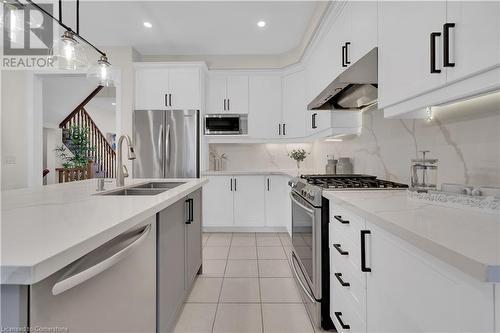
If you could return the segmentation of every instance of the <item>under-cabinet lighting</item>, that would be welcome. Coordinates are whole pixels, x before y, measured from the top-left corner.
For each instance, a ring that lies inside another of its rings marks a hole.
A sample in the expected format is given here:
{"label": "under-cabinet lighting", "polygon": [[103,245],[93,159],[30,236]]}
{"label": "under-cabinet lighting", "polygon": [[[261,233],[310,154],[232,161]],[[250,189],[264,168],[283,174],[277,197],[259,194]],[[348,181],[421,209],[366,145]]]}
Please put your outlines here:
{"label": "under-cabinet lighting", "polygon": [[325,142],[343,142],[343,139],[337,138],[327,138],[326,137]]}

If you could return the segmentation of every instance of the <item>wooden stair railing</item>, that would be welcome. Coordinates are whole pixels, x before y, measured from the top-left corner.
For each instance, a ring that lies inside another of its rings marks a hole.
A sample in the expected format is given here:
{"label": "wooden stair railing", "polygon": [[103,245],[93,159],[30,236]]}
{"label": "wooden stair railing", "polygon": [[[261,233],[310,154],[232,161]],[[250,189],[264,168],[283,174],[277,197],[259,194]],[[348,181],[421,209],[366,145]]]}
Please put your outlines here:
{"label": "wooden stair railing", "polygon": [[88,179],[92,178],[92,161],[89,161],[86,167],[76,168],[56,168],[58,175],[58,182],[61,183],[76,181],[81,180]]}
{"label": "wooden stair railing", "polygon": [[[68,131],[71,126],[77,126],[85,128],[89,128],[88,138],[90,142],[91,147],[95,147],[92,153],[94,169],[96,167],[98,172],[103,172],[105,178],[114,178],[116,171],[116,154],[112,147],[106,139],[105,135],[101,132],[93,120],[84,108],[87,103],[95,97],[104,86],[99,86],[58,125],[63,131],[63,142]],[[88,178],[92,178],[92,171],[90,173]],[[62,179],[60,175],[58,179]]]}

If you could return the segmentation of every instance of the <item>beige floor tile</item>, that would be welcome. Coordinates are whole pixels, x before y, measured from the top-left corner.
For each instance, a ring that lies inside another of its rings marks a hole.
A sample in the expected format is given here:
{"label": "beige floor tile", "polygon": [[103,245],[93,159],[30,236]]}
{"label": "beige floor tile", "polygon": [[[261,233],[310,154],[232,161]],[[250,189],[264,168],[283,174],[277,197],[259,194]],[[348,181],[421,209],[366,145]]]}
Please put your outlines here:
{"label": "beige floor tile", "polygon": [[207,247],[214,246],[230,246],[231,244],[231,237],[221,236],[223,237],[217,236],[211,236],[206,243],[205,247],[206,245]]}
{"label": "beige floor tile", "polygon": [[278,246],[280,247],[257,247],[258,254],[258,258],[261,259],[279,259],[283,260],[286,259],[286,256],[282,246]]}
{"label": "beige floor tile", "polygon": [[203,258],[204,260],[213,259],[227,259],[229,251],[229,247],[228,246],[220,247],[213,247],[205,246],[203,249]]}
{"label": "beige floor tile", "polygon": [[264,327],[264,333],[315,333],[311,324],[305,308],[303,304],[262,304],[263,319]]}
{"label": "beige floor tile", "polygon": [[199,303],[186,303],[175,328],[173,333],[211,333],[215,317],[217,307],[217,303],[197,304]]}
{"label": "beige floor tile", "polygon": [[292,247],[292,241],[289,235],[287,234],[285,235],[280,235],[279,237],[283,246],[286,247]]}
{"label": "beige floor tile", "polygon": [[225,277],[258,277],[258,269],[257,260],[228,260],[226,269],[225,273]]}
{"label": "beige floor tile", "polygon": [[223,277],[224,275],[225,270],[226,266],[226,260],[204,260],[203,263],[203,272],[202,276],[205,277]]}
{"label": "beige floor tile", "polygon": [[257,246],[282,246],[282,244],[280,238],[276,236],[277,237],[271,237],[265,236],[267,237],[257,237]]}
{"label": "beige floor tile", "polygon": [[219,304],[213,331],[215,333],[262,333],[262,321],[260,304]]}
{"label": "beige floor tile", "polygon": [[202,246],[205,246],[210,236],[209,234],[203,234],[202,239]]}
{"label": "beige floor tile", "polygon": [[301,302],[301,297],[295,283],[296,283],[293,278],[261,278],[260,281],[261,292],[262,302],[290,303]]}
{"label": "beige floor tile", "polygon": [[224,278],[221,294],[220,301],[227,303],[245,303],[260,302],[259,283],[258,278]]}
{"label": "beige floor tile", "polygon": [[229,254],[229,258],[230,260],[241,259],[257,259],[257,256],[256,247],[231,247]]}
{"label": "beige floor tile", "polygon": [[260,277],[291,277],[293,276],[289,265],[288,260],[259,260],[258,264],[259,266],[259,273]]}
{"label": "beige floor tile", "polygon": [[255,239],[255,233],[251,232],[240,232],[238,233],[233,233],[233,237],[254,237]]}
{"label": "beige floor tile", "polygon": [[256,241],[255,237],[243,236],[233,236],[231,246],[256,246]]}
{"label": "beige floor tile", "polygon": [[218,302],[220,292],[222,283],[222,278],[212,278],[198,277],[194,285],[190,295],[187,302],[194,302],[207,303]]}
{"label": "beige floor tile", "polygon": [[256,237],[275,237],[279,235],[277,233],[269,232],[259,232],[261,233],[256,233]]}

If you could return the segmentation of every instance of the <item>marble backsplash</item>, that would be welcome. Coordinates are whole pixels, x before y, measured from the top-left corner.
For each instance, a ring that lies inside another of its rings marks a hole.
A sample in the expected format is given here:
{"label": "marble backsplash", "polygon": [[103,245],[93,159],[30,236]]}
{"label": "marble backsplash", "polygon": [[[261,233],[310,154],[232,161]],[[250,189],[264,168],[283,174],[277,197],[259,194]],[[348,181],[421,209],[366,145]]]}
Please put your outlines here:
{"label": "marble backsplash", "polygon": [[311,172],[323,173],[326,162],[326,156],[332,154],[336,157],[351,157],[356,173],[372,174],[384,179],[408,183],[410,160],[416,157],[419,150],[431,150],[429,157],[439,159],[438,183],[458,183],[462,184],[500,186],[500,92],[447,106],[433,109],[433,120],[419,120],[385,119],[381,110],[368,110],[363,113],[363,129],[360,136],[341,142],[328,142],[321,140],[296,144],[210,144],[210,151],[227,154],[224,170],[260,170],[295,169],[297,164],[286,155],[294,148],[303,148],[310,153],[302,165],[302,169]]}

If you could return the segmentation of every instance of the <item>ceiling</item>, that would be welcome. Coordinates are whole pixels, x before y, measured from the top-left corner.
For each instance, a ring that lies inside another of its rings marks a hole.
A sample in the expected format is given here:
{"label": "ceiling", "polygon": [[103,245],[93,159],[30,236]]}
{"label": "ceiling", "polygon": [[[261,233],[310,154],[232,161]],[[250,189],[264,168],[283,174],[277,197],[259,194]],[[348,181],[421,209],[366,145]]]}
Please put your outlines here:
{"label": "ceiling", "polygon": [[[132,46],[140,53],[146,55],[276,55],[291,51],[300,45],[312,21],[318,2],[311,1],[141,1],[82,1],[80,5],[80,33],[98,46]],[[64,1],[64,22],[74,27],[74,2]],[[257,27],[258,20],[264,20],[268,24],[263,28]],[[146,21],[152,23],[152,28],[148,29],[142,24]]]}

